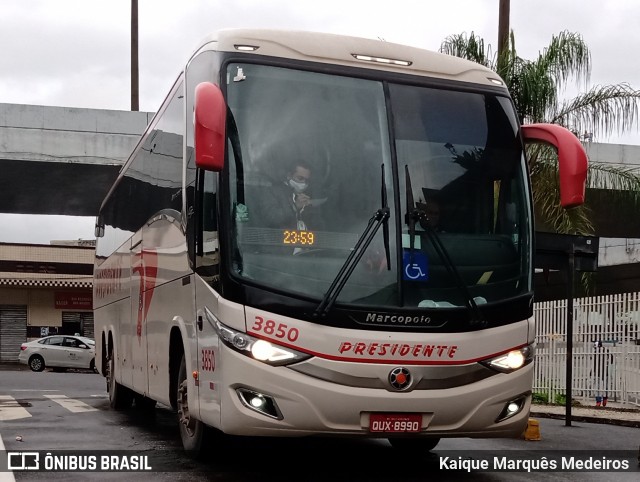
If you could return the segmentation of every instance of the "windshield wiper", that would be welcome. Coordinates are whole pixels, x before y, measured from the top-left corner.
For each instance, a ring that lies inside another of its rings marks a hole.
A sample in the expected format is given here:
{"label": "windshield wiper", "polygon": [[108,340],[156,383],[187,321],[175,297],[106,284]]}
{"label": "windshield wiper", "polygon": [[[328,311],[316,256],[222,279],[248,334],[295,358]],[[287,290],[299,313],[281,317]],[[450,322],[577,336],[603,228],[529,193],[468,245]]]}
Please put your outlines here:
{"label": "windshield wiper", "polygon": [[385,219],[383,219],[383,240],[386,260],[387,270],[391,270],[390,259],[389,227],[388,221],[390,216],[390,213],[388,205],[386,185],[384,169],[384,163],[381,166],[381,202],[382,204],[381,209],[386,210],[387,214]]}
{"label": "windshield wiper", "polygon": [[388,222],[390,215],[386,192],[386,185],[384,171],[384,165],[382,165],[382,191],[381,195],[382,207],[375,212],[373,216],[369,219],[367,226],[339,271],[314,313],[314,316],[319,316],[324,317],[330,311],[343,288],[370,244],[381,225],[383,226],[384,245],[387,264],[387,269],[390,270],[390,262],[389,231]]}
{"label": "windshield wiper", "polygon": [[414,201],[408,165],[405,165],[406,187],[406,199],[407,211],[405,215],[405,223],[409,226],[410,246],[410,263],[413,263],[415,227],[417,222],[425,221],[422,225],[433,244],[433,246],[439,257],[443,260],[445,267],[465,299],[466,306],[470,314],[471,319],[470,324],[484,326],[486,323],[474,299],[471,295],[466,284],[460,274],[450,257],[448,252],[436,230],[430,224],[426,212],[422,209],[417,208]]}

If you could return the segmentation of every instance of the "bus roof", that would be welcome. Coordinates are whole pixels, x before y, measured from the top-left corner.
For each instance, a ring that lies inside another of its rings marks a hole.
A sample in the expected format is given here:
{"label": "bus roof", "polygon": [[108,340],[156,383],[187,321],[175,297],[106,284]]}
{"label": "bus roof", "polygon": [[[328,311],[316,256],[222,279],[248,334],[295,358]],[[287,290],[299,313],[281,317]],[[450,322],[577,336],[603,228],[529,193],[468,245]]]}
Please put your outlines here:
{"label": "bus roof", "polygon": [[414,47],[378,40],[306,31],[259,29],[224,29],[206,37],[201,43],[199,50],[213,50],[231,52],[245,51],[253,46],[252,54],[325,63],[417,75],[496,86],[505,85],[496,73],[482,65],[464,59]]}

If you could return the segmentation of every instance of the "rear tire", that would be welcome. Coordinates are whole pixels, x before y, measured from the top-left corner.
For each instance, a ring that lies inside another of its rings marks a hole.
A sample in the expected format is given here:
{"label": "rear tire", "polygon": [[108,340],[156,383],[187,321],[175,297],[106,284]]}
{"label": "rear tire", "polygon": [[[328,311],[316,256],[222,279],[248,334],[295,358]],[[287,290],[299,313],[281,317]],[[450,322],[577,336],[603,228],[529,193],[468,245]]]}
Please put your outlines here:
{"label": "rear tire", "polygon": [[405,452],[415,454],[426,453],[434,449],[440,441],[440,438],[426,438],[422,437],[418,438],[410,437],[412,438],[390,438],[388,439],[393,448]]}
{"label": "rear tire", "polygon": [[186,361],[183,353],[179,369],[176,398],[177,402],[177,414],[179,425],[179,431],[184,449],[191,458],[199,458],[204,454],[208,429],[205,424],[193,417],[189,411],[188,398],[188,381],[186,375]]}
{"label": "rear tire", "polygon": [[45,363],[43,358],[39,355],[33,355],[29,360],[29,366],[32,371],[37,372],[42,372],[45,368]]}
{"label": "rear tire", "polygon": [[107,366],[107,375],[106,380],[107,386],[107,390],[109,394],[110,407],[116,410],[120,410],[130,408],[133,400],[133,393],[127,388],[115,381],[115,362],[113,353],[110,354]]}

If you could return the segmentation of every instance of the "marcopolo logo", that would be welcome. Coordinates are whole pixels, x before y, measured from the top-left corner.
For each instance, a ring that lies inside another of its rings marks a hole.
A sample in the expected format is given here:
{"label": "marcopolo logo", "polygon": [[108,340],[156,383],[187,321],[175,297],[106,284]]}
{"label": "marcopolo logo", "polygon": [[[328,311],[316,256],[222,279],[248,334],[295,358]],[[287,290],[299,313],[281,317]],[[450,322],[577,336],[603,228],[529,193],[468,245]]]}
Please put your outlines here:
{"label": "marcopolo logo", "polygon": [[370,324],[403,325],[430,325],[432,321],[429,316],[420,315],[416,316],[393,314],[387,314],[372,312],[366,314],[365,322]]}

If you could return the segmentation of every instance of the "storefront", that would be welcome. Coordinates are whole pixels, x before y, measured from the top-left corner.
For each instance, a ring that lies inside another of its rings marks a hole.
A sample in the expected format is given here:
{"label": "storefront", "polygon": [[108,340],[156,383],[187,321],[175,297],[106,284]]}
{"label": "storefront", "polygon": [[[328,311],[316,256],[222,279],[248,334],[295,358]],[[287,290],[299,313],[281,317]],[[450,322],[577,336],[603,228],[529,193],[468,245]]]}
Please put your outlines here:
{"label": "storefront", "polygon": [[0,243],[0,362],[16,362],[21,343],[52,334],[78,334],[93,338],[92,277],[94,250],[93,246],[63,245],[32,245]]}

